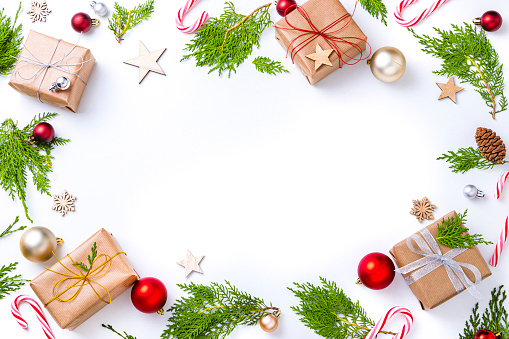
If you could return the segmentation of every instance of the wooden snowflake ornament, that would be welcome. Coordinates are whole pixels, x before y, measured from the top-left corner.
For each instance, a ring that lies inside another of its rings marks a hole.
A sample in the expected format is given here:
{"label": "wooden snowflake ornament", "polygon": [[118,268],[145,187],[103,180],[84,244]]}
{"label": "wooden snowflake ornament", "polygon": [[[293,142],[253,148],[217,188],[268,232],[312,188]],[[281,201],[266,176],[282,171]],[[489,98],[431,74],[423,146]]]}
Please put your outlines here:
{"label": "wooden snowflake ornament", "polygon": [[432,213],[436,207],[436,206],[431,204],[426,196],[421,200],[414,200],[412,201],[414,205],[410,212],[410,214],[415,215],[419,222],[421,222],[425,219],[427,220],[431,220],[433,219],[433,215]]}
{"label": "wooden snowflake ornament", "polygon": [[75,212],[75,207],[74,202],[77,198],[71,195],[65,190],[64,191],[61,195],[53,195],[53,198],[55,202],[55,205],[53,205],[52,209],[58,212],[62,215],[62,217],[66,215],[67,213],[71,211]]}
{"label": "wooden snowflake ornament", "polygon": [[31,8],[26,13],[30,15],[31,21],[33,22],[37,21],[46,22],[46,17],[50,12],[51,14],[51,10],[48,9],[47,4],[45,0],[44,0],[40,2],[32,1],[31,4]]}

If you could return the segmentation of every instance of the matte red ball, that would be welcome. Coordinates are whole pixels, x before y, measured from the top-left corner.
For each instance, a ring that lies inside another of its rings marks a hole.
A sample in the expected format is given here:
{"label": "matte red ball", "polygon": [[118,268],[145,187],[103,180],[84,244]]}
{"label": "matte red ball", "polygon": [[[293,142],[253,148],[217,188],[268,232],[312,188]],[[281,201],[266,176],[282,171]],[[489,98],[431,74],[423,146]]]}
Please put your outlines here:
{"label": "matte red ball", "polygon": [[50,124],[46,122],[44,122],[37,124],[34,128],[32,134],[32,136],[35,141],[49,143],[54,139],[55,132],[54,129],[51,124]]}
{"label": "matte red ball", "polygon": [[489,32],[493,32],[498,30],[501,27],[502,23],[502,17],[497,11],[491,10],[484,13],[481,18],[481,24],[482,28]]}
{"label": "matte red ball", "polygon": [[136,309],[145,313],[154,313],[163,308],[167,300],[167,290],[164,284],[158,279],[151,277],[146,277],[137,281],[133,287],[131,293],[131,300]]}
{"label": "matte red ball", "polygon": [[488,330],[483,329],[481,330],[480,330],[475,334],[474,339],[496,339],[496,335],[492,332]]}
{"label": "matte red ball", "polygon": [[91,29],[92,25],[92,21],[91,17],[87,14],[83,12],[81,12],[74,15],[71,20],[71,24],[73,29],[79,33],[85,33],[89,31]]}
{"label": "matte red ball", "polygon": [[391,284],[395,276],[395,267],[391,259],[387,255],[377,252],[369,254],[362,258],[358,266],[358,276],[363,285],[371,289],[377,290],[385,288]]}
{"label": "matte red ball", "polygon": [[287,15],[288,14],[294,10],[297,6],[297,4],[295,0],[280,0],[277,2],[276,9],[278,13],[278,14],[284,17],[286,12]]}

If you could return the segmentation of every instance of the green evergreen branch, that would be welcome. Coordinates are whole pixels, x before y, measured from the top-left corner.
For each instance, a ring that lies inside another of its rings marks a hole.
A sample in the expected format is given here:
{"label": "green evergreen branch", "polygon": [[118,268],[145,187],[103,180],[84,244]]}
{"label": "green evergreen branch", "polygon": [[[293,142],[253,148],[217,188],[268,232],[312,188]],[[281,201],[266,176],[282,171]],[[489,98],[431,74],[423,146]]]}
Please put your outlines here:
{"label": "green evergreen branch", "polygon": [[490,162],[482,156],[481,152],[478,148],[469,147],[467,148],[459,148],[457,152],[449,151],[448,154],[442,154],[442,156],[437,158],[437,160],[444,160],[452,165],[448,167],[451,168],[454,173],[465,173],[471,169],[476,168],[482,170],[492,169],[496,165],[500,165],[495,163]]}
{"label": "green evergreen branch", "polygon": [[139,24],[144,20],[148,19],[154,11],[154,0],[149,0],[142,4],[137,5],[134,9],[129,11],[125,8],[121,6],[116,1],[114,4],[114,12],[112,16],[108,21],[108,27],[114,34],[119,44],[123,39],[123,37],[127,30],[131,29]]}
{"label": "green evergreen branch", "polygon": [[6,119],[0,126],[0,185],[9,195],[14,201],[16,196],[22,202],[25,212],[26,217],[32,222],[28,214],[28,208],[26,202],[27,170],[32,173],[32,180],[37,190],[43,194],[50,195],[50,182],[48,175],[52,170],[52,161],[53,157],[51,153],[55,146],[66,144],[70,140],[55,137],[51,143],[38,143],[30,140],[33,129],[37,123],[53,119],[58,114],[54,113],[43,113],[33,118],[30,124],[21,129],[19,129],[12,119]]}
{"label": "green evergreen branch", "polygon": [[279,309],[275,307],[265,305],[263,300],[252,296],[239,290],[226,281],[224,285],[212,282],[209,286],[193,284],[177,284],[185,292],[191,297],[181,297],[168,311],[172,313],[167,328],[160,337],[164,339],[187,339],[191,338],[210,339],[216,339],[223,338],[230,334],[237,326],[242,325],[252,326],[257,324],[261,317]]}
{"label": "green evergreen branch", "polygon": [[87,268],[87,265],[81,262],[73,262],[72,264],[73,266],[77,266],[82,270],[87,272],[91,270],[95,259],[97,256],[97,245],[95,241],[91,249],[92,255],[88,255],[88,261],[89,265]]}
{"label": "green evergreen branch", "polygon": [[[460,27],[456,25],[452,25],[453,30],[447,31],[434,28],[440,38],[433,38],[427,35],[419,36],[414,30],[409,29],[423,47],[423,51],[426,53],[442,59],[442,69],[432,72],[438,75],[445,75],[448,77],[454,75],[461,79],[461,83],[470,83],[481,96],[486,103],[487,106],[491,108],[490,113],[495,120],[495,114],[506,110],[508,105],[507,99],[504,94],[504,81],[502,69],[503,65],[500,63],[498,54],[492,46],[483,29],[478,30],[475,26],[464,23],[466,27]],[[497,97],[499,106],[497,111]]]}
{"label": "green evergreen branch", "polygon": [[186,44],[184,51],[189,51],[190,53],[182,57],[181,61],[194,57],[196,61],[196,65],[200,67],[206,66],[210,67],[209,73],[216,71],[221,75],[224,72],[228,71],[228,77],[230,77],[232,70],[235,74],[238,66],[245,61],[252,52],[254,46],[259,47],[259,42],[262,32],[272,24],[270,17],[269,9],[270,3],[259,7],[253,11],[250,15],[244,16],[235,12],[235,8],[233,2],[226,2],[223,14],[220,17],[210,18],[195,35],[190,44]]}
{"label": "green evergreen branch", "polygon": [[387,10],[384,4],[381,0],[359,0],[360,5],[372,16],[378,19],[380,15],[380,21],[386,25],[387,27],[387,20],[386,22],[387,14]]}
{"label": "green evergreen branch", "polygon": [[19,290],[28,280],[20,279],[22,275],[17,275],[10,277],[6,275],[13,271],[16,267],[18,263],[16,262],[8,265],[9,266],[5,266],[0,267],[0,299],[2,299],[6,296],[12,292]]}
{"label": "green evergreen branch", "polygon": [[21,226],[18,228],[14,230],[12,230],[12,229],[17,222],[19,221],[19,216],[17,216],[12,224],[7,227],[6,230],[5,230],[0,234],[0,238],[7,235],[15,232],[18,231],[26,229],[27,226]]}
{"label": "green evergreen branch", "polygon": [[492,242],[485,241],[480,234],[476,234],[472,235],[467,233],[470,229],[465,226],[468,209],[463,214],[459,213],[456,217],[447,218],[447,220],[443,219],[441,223],[438,226],[438,232],[436,238],[437,242],[445,246],[452,248],[470,248],[479,244],[492,244]]}
{"label": "green evergreen branch", "polygon": [[13,22],[11,18],[4,15],[4,8],[0,12],[0,76],[9,74],[14,68],[19,54],[22,48],[22,38],[21,33],[22,29],[22,25],[15,26],[21,9],[21,2],[20,4]]}
{"label": "green evergreen branch", "polygon": [[125,336],[115,330],[114,329],[111,325],[108,325],[102,324],[102,327],[106,328],[112,331],[120,336],[125,339],[135,339],[137,338],[130,335],[125,332],[124,331]]}
{"label": "green evergreen branch", "polygon": [[478,302],[473,309],[473,313],[466,322],[463,334],[459,334],[459,339],[472,339],[479,330],[483,329],[488,330],[494,333],[498,333],[500,332],[504,334],[503,338],[509,338],[509,327],[508,314],[505,308],[504,303],[506,299],[506,293],[503,289],[503,285],[496,288],[495,287],[491,293],[492,297],[487,308],[481,318],[478,312],[479,308]]}
{"label": "green evergreen branch", "polygon": [[262,73],[265,73],[275,75],[278,73],[289,73],[289,71],[285,69],[281,62],[272,60],[267,57],[263,57],[259,56],[253,60],[253,63],[258,71]]}

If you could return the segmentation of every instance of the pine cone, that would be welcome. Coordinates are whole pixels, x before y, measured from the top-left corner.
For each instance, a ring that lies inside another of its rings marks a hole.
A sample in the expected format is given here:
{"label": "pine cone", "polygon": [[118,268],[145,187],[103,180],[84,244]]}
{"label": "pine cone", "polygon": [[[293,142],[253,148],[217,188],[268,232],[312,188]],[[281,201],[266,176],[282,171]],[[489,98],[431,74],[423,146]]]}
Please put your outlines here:
{"label": "pine cone", "polygon": [[481,127],[478,127],[476,133],[475,137],[478,147],[481,152],[482,156],[492,163],[502,164],[506,155],[506,148],[504,143],[497,134],[490,129]]}

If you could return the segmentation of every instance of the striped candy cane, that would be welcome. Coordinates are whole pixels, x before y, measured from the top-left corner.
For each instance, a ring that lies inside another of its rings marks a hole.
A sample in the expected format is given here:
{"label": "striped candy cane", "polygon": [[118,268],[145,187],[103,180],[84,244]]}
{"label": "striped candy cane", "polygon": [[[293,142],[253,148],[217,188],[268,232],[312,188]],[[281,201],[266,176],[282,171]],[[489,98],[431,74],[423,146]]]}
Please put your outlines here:
{"label": "striped candy cane", "polygon": [[496,245],[494,253],[490,261],[490,265],[494,267],[498,266],[498,261],[502,251],[509,232],[509,217],[507,217],[505,223],[505,225],[503,229]]}
{"label": "striped candy cane", "polygon": [[501,194],[503,190],[505,181],[506,181],[509,176],[509,172],[507,172],[503,174],[498,181],[496,187],[495,198],[498,199],[501,197]]}
{"label": "striped candy cane", "polygon": [[405,27],[410,27],[420,22],[427,17],[443,4],[449,0],[437,0],[433,5],[426,9],[418,16],[410,20],[404,20],[402,17],[402,10],[412,4],[419,0],[404,0],[396,7],[395,14],[396,22]]}
{"label": "striped candy cane", "polygon": [[400,314],[405,317],[405,323],[402,328],[401,331],[396,334],[392,339],[401,339],[405,337],[411,329],[413,322],[413,317],[411,313],[408,309],[401,307],[393,307],[379,320],[374,328],[368,333],[364,339],[374,339],[382,330],[389,319],[395,315]]}
{"label": "striped candy cane", "polygon": [[189,26],[183,26],[183,20],[185,15],[195,4],[199,0],[187,0],[184,6],[180,8],[180,9],[176,18],[176,22],[177,28],[181,31],[185,33],[193,33],[197,31],[205,21],[207,21],[209,14],[204,11],[201,15],[199,19],[193,24]]}
{"label": "striped candy cane", "polygon": [[13,315],[16,319],[19,325],[24,329],[28,329],[28,325],[21,315],[19,311],[19,303],[26,302],[30,304],[36,313],[38,319],[47,338],[48,339],[55,339],[55,338],[46,319],[40,306],[34,299],[27,295],[18,295],[12,303],[11,307],[11,311]]}

